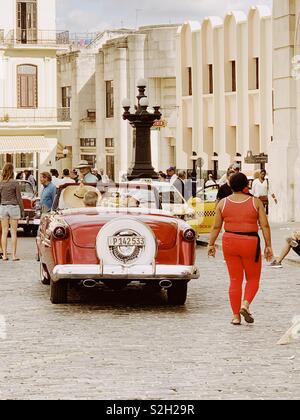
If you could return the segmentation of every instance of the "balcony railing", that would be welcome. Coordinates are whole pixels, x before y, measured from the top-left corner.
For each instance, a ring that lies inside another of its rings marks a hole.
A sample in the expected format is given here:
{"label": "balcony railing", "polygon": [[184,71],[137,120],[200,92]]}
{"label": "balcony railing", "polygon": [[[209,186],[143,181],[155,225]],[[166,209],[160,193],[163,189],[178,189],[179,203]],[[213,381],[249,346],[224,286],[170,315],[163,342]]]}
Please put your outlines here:
{"label": "balcony railing", "polygon": [[44,123],[69,122],[71,121],[70,108],[19,108],[0,108],[0,126],[4,124],[15,123]]}
{"label": "balcony railing", "polygon": [[98,35],[98,33],[74,33],[70,34],[69,31],[63,31],[24,29],[11,30],[5,34],[4,30],[0,29],[0,44],[4,44],[9,46],[20,45],[28,45],[57,46],[82,48],[86,48],[91,45]]}

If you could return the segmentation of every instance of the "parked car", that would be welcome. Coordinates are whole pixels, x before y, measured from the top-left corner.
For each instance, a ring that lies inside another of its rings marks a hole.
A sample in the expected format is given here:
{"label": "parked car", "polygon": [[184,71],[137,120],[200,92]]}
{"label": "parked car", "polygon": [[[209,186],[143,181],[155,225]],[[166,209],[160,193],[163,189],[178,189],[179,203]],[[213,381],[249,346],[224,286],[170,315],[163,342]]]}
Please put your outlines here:
{"label": "parked car", "polygon": [[158,192],[161,205],[163,210],[169,211],[172,215],[188,222],[189,221],[195,219],[195,211],[182,195],[177,189],[176,187],[168,182],[161,182],[153,180],[140,180],[132,182],[144,184],[149,184],[156,188]]}
{"label": "parked car", "polygon": [[191,198],[188,203],[192,207],[196,213],[196,218],[189,222],[190,226],[196,231],[198,241],[202,240],[201,239],[201,235],[210,233],[215,220],[217,199],[218,191],[218,186],[211,186],[206,188],[198,190],[196,198]]}
{"label": "parked car", "polygon": [[39,200],[34,190],[34,188],[30,182],[23,180],[18,180],[20,186],[25,215],[19,222],[19,226],[22,227],[25,233],[30,233],[34,236],[38,235],[37,234],[40,222],[40,217],[39,213],[36,209],[37,204]]}
{"label": "parked car", "polygon": [[[92,288],[102,286],[118,290],[127,286],[134,282],[158,287],[167,290],[168,302],[172,305],[182,305],[186,302],[188,282],[199,277],[199,273],[195,264],[196,234],[186,222],[172,216],[162,209],[157,190],[152,185],[125,183],[127,184],[65,185],[60,187],[51,213],[43,215],[37,243],[41,267],[41,279],[44,284],[50,283],[50,299],[53,304],[67,303],[68,288],[74,285],[81,287]],[[84,208],[83,197],[88,189],[98,193],[98,206],[93,208]]]}

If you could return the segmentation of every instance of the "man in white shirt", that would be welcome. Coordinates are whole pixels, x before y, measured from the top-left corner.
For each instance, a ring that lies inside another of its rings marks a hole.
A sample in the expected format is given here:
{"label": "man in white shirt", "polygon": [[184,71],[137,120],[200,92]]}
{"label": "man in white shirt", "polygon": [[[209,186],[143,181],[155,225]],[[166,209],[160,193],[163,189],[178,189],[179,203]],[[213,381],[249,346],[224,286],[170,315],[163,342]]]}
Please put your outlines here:
{"label": "man in white shirt", "polygon": [[72,184],[76,183],[75,182],[75,180],[70,177],[70,173],[69,169],[64,169],[63,172],[63,179],[59,180],[59,185]]}
{"label": "man in white shirt", "polygon": [[[259,198],[262,202],[263,203],[267,213],[268,214],[269,199],[270,189],[269,181],[266,178],[266,174],[267,174],[265,170],[261,170],[259,177],[259,178],[254,180],[252,185],[252,189],[251,191],[253,196]],[[274,193],[271,193],[271,195],[276,205],[278,202]]]}

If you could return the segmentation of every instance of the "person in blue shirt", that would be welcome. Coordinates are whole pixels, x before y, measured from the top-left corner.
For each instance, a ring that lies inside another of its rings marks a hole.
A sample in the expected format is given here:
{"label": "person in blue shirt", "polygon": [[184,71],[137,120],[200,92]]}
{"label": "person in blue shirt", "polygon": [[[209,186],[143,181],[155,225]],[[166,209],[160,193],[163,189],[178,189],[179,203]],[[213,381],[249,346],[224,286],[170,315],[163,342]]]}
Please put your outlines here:
{"label": "person in blue shirt", "polygon": [[57,190],[56,186],[52,183],[52,178],[51,174],[47,172],[43,172],[40,176],[40,181],[43,187],[43,190],[41,194],[41,197],[39,206],[43,213],[46,212],[50,211],[53,205]]}
{"label": "person in blue shirt", "polygon": [[81,161],[77,168],[74,169],[79,169],[80,173],[80,177],[79,175],[80,180],[87,184],[92,183],[98,183],[98,178],[94,175],[93,175],[91,171],[92,167],[88,162],[88,161],[83,160],[85,161]]}

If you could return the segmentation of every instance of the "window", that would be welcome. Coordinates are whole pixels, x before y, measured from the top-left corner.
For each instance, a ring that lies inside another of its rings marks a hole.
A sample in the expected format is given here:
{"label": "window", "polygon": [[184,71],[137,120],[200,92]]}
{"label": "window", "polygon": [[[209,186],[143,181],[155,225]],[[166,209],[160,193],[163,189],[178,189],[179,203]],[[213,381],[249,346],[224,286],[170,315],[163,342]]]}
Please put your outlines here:
{"label": "window", "polygon": [[96,110],[87,110],[87,118],[93,121],[96,121]]}
{"label": "window", "polygon": [[107,155],[106,158],[106,173],[109,178],[110,179],[114,181],[115,179],[115,160],[114,156],[111,155]]}
{"label": "window", "polygon": [[232,83],[231,81],[232,85],[232,92],[236,92],[236,61],[231,61],[231,69]]}
{"label": "window", "polygon": [[96,138],[81,138],[80,141],[80,145],[82,148],[87,147],[96,147]]}
{"label": "window", "polygon": [[38,104],[37,95],[37,67],[34,65],[21,65],[17,67],[18,93],[18,108],[37,108]]}
{"label": "window", "polygon": [[64,86],[66,87],[62,87],[62,107],[65,108],[70,108],[71,106],[72,88],[71,86]]}
{"label": "window", "polygon": [[260,87],[260,76],[259,74],[260,70],[259,59],[257,56],[255,59],[255,63],[256,79],[256,89],[258,90]]}
{"label": "window", "polygon": [[105,141],[105,147],[108,148],[114,148],[114,139],[112,138],[106,138]]}
{"label": "window", "polygon": [[25,44],[31,44],[37,42],[37,0],[25,0],[17,2],[17,42]]}
{"label": "window", "polygon": [[113,81],[106,81],[106,118],[113,118],[114,116],[114,90]]}
{"label": "window", "polygon": [[81,160],[85,160],[86,161],[93,167],[95,167],[96,161],[96,155],[81,155]]}
{"label": "window", "polygon": [[34,166],[33,161],[33,153],[19,153],[21,154],[16,154],[16,163],[15,161],[16,168],[22,169],[29,168]]}
{"label": "window", "polygon": [[211,64],[208,65],[209,79],[209,94],[213,94],[214,89],[213,82],[213,65]]}
{"label": "window", "polygon": [[190,66],[188,69],[188,78],[189,92],[189,96],[192,96],[193,92],[192,85],[192,69]]}

